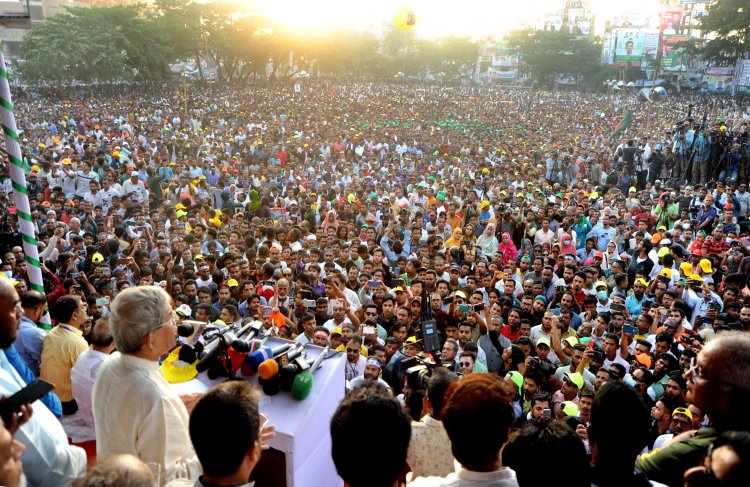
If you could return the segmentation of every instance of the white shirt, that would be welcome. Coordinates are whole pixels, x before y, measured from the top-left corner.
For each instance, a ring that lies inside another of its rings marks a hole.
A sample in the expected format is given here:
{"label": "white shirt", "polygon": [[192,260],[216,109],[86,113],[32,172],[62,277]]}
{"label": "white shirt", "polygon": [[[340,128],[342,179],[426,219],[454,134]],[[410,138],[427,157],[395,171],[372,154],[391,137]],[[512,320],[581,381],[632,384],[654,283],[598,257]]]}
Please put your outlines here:
{"label": "white shirt", "polygon": [[201,468],[191,443],[188,427],[189,415],[181,399],[162,375],[158,362],[117,353],[109,357],[102,365],[93,388],[93,405],[97,442],[97,455],[130,453],[139,458],[145,463],[157,463],[161,465],[162,485],[176,478],[198,478]]}
{"label": "white shirt", "polygon": [[[42,487],[69,486],[72,480],[84,476],[87,466],[87,458],[84,449],[68,444],[68,439],[61,424],[41,401],[34,401],[33,406],[33,413],[28,423],[24,424],[15,434],[15,438],[25,445],[26,450],[21,459],[28,487]],[[0,392],[9,396],[27,386],[6,358],[4,352],[0,351]]]}
{"label": "white shirt", "polygon": [[78,406],[78,412],[86,425],[91,428],[93,433],[94,425],[94,417],[92,405],[92,393],[96,377],[103,362],[109,355],[89,348],[79,356],[71,370],[71,383],[73,396]]}
{"label": "white shirt", "polygon": [[504,467],[499,470],[488,472],[481,472],[469,471],[457,464],[455,472],[443,478],[439,477],[420,477],[409,483],[409,487],[476,487],[480,486],[495,487],[518,487],[515,471],[509,468]]}

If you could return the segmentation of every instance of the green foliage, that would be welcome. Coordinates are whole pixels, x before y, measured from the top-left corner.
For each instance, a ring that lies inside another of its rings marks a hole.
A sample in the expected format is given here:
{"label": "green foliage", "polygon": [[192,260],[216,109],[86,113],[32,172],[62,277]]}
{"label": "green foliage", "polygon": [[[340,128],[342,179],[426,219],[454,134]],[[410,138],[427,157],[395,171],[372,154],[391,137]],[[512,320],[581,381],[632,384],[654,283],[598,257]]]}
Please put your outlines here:
{"label": "green foliage", "polygon": [[717,62],[722,65],[733,65],[746,54],[750,51],[750,3],[746,0],[713,0],[708,7],[707,15],[701,18],[700,24],[702,29],[706,34],[710,34],[711,39],[707,41],[701,52],[704,59]]}
{"label": "green foliage", "polygon": [[49,81],[64,84],[76,81],[80,82],[128,80],[142,81],[163,79],[168,76],[167,64],[172,56],[170,48],[165,44],[155,21],[141,16],[142,6],[94,8],[70,7],[65,14],[54,16],[35,28],[25,36],[22,45],[25,61],[20,67],[22,77],[29,82]]}
{"label": "green foliage", "polygon": [[[460,73],[476,61],[478,46],[463,37],[434,40],[417,39],[412,31],[404,32],[392,26],[381,40],[368,33],[340,30],[314,34],[288,30],[255,13],[249,4],[241,0],[220,0],[204,3],[193,0],[155,0],[151,4],[125,7],[97,8],[73,7],[35,27],[26,36],[21,46],[25,60],[20,69],[26,82],[49,82],[60,84],[122,81],[158,82],[172,77],[167,65],[179,62],[195,63],[199,68],[201,77],[205,78],[204,66],[215,69],[218,82],[243,81],[257,77],[281,80],[290,79],[301,71],[346,74],[370,77],[391,77],[403,70],[407,75],[442,72],[450,75]],[[288,63],[293,52],[293,64]]]}
{"label": "green foliage", "polygon": [[597,72],[600,66],[599,58],[600,46],[587,38],[580,38],[563,31],[545,31],[524,30],[512,32],[509,36],[508,41],[509,45],[514,46],[520,55],[520,61],[524,69],[528,71],[537,82],[546,83],[560,76],[566,76],[575,78],[577,82],[584,77]]}

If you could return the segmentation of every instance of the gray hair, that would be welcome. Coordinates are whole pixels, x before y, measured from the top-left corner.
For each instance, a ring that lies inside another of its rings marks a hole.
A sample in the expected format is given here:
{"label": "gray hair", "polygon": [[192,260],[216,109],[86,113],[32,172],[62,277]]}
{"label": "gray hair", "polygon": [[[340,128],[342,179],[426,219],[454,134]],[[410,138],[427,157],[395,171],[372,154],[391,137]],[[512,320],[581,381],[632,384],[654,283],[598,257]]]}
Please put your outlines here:
{"label": "gray hair", "polygon": [[126,289],[120,292],[112,302],[110,310],[110,329],[119,352],[126,354],[131,354],[141,350],[144,338],[162,323],[164,313],[171,309],[169,296],[163,288],[156,286],[140,286]]}

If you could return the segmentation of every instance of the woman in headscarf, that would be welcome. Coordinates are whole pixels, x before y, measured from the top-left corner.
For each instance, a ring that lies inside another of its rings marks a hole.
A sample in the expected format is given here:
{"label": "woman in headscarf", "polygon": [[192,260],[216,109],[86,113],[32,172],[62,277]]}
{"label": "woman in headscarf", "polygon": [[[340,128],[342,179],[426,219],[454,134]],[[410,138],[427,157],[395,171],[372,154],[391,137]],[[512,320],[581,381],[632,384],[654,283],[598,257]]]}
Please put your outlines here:
{"label": "woman in headscarf", "polygon": [[617,245],[614,241],[610,241],[607,245],[604,255],[603,265],[606,265],[603,270],[607,270],[613,261],[620,260],[619,255],[617,251]]}
{"label": "woman in headscarf", "polygon": [[505,266],[508,262],[512,260],[516,260],[518,256],[518,251],[508,232],[504,232],[502,236],[497,249],[498,253],[503,254],[502,261],[501,265]]}
{"label": "woman in headscarf", "polygon": [[322,225],[324,232],[327,232],[328,227],[332,227],[337,230],[339,226],[339,222],[337,219],[336,211],[332,209],[327,212],[327,213]]}
{"label": "woman in headscarf", "polygon": [[261,206],[261,201],[258,192],[254,189],[249,190],[249,201],[247,204],[247,210],[255,216],[259,213]]}
{"label": "woman in headscarf", "polygon": [[482,234],[477,240],[476,244],[480,249],[483,256],[487,258],[492,258],[497,251],[499,242],[495,234],[496,225],[493,223],[489,223]]}
{"label": "woman in headscarf", "polygon": [[564,233],[560,240],[560,253],[563,255],[571,254],[575,256],[576,254],[576,247],[571,235],[568,233]]}
{"label": "woman in headscarf", "polygon": [[519,251],[518,249],[518,254],[519,263],[521,257],[527,256],[532,263],[534,260],[534,253],[533,244],[530,239],[526,238],[527,239],[523,239]]}
{"label": "woman in headscarf", "polygon": [[446,240],[444,245],[447,250],[453,247],[460,247],[463,233],[463,230],[460,228],[455,228],[453,232],[452,236]]}

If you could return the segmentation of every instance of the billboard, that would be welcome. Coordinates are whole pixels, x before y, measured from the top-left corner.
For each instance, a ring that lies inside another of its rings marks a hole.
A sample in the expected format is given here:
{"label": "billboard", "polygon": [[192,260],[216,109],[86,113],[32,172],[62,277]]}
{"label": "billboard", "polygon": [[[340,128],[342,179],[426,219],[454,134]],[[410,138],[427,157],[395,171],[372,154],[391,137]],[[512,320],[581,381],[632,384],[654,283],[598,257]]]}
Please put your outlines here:
{"label": "billboard", "polygon": [[678,43],[691,40],[691,36],[669,35],[664,35],[662,45],[661,62],[660,64],[663,69],[670,71],[686,71],[689,64],[689,55],[682,49],[675,47]]}
{"label": "billboard", "polygon": [[510,55],[494,55],[491,62],[493,67],[513,67],[518,65],[517,61],[516,56]]}
{"label": "billboard", "polygon": [[667,34],[679,34],[683,11],[683,7],[680,5],[675,5],[671,6],[666,6],[662,8],[659,20],[659,30]]}
{"label": "billboard", "polygon": [[712,93],[725,93],[729,94],[733,91],[734,77],[732,68],[720,67],[713,67],[707,69],[702,78],[701,91]]}
{"label": "billboard", "polygon": [[604,35],[603,42],[601,62],[603,64],[610,64],[610,65],[614,63],[614,59],[615,43],[616,37],[613,32],[606,32]]}
{"label": "billboard", "polygon": [[737,93],[744,95],[750,95],[750,59],[738,60],[735,73],[737,84]]}
{"label": "billboard", "polygon": [[644,50],[644,46],[646,39],[646,33],[637,29],[620,29],[616,31],[616,42],[614,58],[614,64],[618,66],[623,66],[640,65]]}

